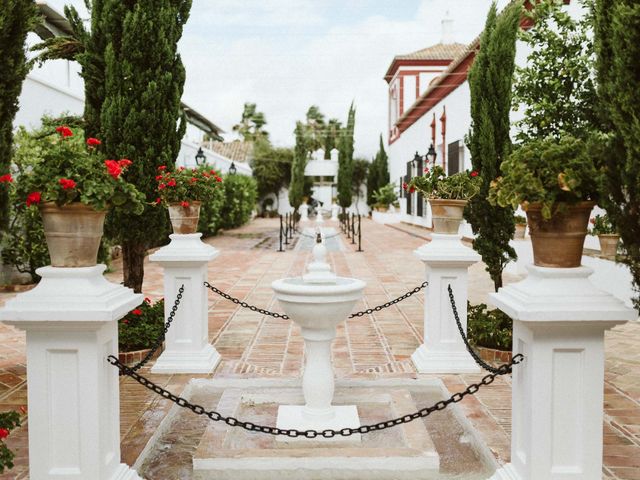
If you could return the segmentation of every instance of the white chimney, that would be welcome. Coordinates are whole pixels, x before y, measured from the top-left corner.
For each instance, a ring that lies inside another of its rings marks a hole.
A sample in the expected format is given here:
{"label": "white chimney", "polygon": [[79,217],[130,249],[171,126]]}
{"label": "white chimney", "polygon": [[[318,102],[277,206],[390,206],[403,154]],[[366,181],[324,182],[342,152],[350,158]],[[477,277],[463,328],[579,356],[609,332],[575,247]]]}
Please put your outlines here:
{"label": "white chimney", "polygon": [[448,9],[445,15],[441,22],[442,30],[442,37],[440,43],[445,44],[451,44],[455,43],[454,37],[453,24],[454,22],[450,15]]}

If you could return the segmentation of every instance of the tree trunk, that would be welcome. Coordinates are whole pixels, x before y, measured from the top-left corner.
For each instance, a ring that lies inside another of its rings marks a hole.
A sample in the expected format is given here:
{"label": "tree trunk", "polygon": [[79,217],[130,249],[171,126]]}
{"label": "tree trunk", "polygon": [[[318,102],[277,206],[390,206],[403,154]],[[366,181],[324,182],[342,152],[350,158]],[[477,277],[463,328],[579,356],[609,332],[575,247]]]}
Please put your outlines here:
{"label": "tree trunk", "polygon": [[502,274],[499,275],[493,278],[495,291],[496,292],[498,292],[499,288],[500,288],[504,285],[503,284]]}
{"label": "tree trunk", "polygon": [[133,242],[123,242],[122,248],[123,262],[123,278],[125,286],[133,289],[135,293],[141,293],[144,275],[144,260],[147,249],[145,243]]}

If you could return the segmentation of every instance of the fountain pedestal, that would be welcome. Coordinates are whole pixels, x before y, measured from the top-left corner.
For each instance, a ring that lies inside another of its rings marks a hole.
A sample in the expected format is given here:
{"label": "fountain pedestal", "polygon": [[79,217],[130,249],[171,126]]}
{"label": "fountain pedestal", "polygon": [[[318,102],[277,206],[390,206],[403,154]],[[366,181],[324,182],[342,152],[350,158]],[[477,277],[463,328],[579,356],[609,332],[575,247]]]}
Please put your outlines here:
{"label": "fountain pedestal", "polygon": [[[314,261],[310,263],[307,274],[302,277],[284,279],[275,281],[272,285],[280,304],[287,315],[300,326],[305,343],[305,368],[303,378],[303,391],[306,405],[281,405],[278,410],[277,427],[281,429],[314,430],[353,428],[360,426],[356,405],[340,406],[332,405],[334,393],[334,376],[331,358],[331,344],[336,335],[336,326],[347,317],[358,300],[362,297],[365,283],[357,279],[337,277],[331,272],[326,260],[326,249],[319,234],[313,250]],[[353,435],[349,437],[336,436],[329,440],[336,441],[360,441],[360,435]],[[278,437],[278,440],[287,442],[305,440],[305,436],[293,437]]]}

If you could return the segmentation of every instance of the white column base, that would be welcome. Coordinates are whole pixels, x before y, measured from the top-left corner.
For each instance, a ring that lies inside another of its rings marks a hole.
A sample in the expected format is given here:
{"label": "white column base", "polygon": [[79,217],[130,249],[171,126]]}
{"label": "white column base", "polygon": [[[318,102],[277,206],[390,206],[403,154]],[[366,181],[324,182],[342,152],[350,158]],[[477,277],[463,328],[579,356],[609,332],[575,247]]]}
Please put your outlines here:
{"label": "white column base", "polygon": [[[361,427],[356,405],[340,406],[331,406],[334,414],[331,418],[314,418],[307,414],[305,410],[306,406],[292,405],[279,405],[276,426],[280,429],[312,430],[321,431],[328,429],[338,430],[346,428],[356,428]],[[330,438],[317,437],[313,439],[308,439],[302,436],[296,437],[277,436],[276,440],[280,442],[288,443],[305,441],[310,442],[319,442],[317,441],[336,443],[344,442],[353,443],[361,443],[361,434],[354,434],[347,437],[341,436],[337,436]]]}
{"label": "white column base", "polygon": [[120,464],[117,468],[114,474],[111,478],[111,480],[145,480],[139,476],[137,472],[125,464]]}
{"label": "white column base", "polygon": [[518,474],[513,466],[509,463],[500,468],[491,476],[489,480],[522,480],[522,477]]}
{"label": "white column base", "polygon": [[153,374],[183,373],[206,374],[211,373],[217,366],[221,360],[221,356],[213,346],[209,344],[204,347],[200,352],[170,351],[165,350],[157,360],[151,370]]}
{"label": "white column base", "polygon": [[419,374],[420,373],[437,373],[448,374],[471,373],[477,373],[481,370],[467,351],[459,352],[452,352],[450,351],[442,352],[431,350],[422,343],[410,357]]}

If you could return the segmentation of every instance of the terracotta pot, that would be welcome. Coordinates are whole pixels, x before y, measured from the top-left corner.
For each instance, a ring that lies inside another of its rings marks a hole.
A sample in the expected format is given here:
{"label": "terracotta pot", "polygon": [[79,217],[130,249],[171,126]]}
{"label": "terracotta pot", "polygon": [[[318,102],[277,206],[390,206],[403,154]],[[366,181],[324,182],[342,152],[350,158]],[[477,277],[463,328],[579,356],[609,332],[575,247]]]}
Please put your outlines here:
{"label": "terracotta pot", "polygon": [[572,205],[567,205],[565,209],[554,215],[550,220],[545,221],[542,216],[542,204],[530,204],[526,211],[533,250],[534,265],[542,267],[559,268],[574,268],[580,266],[584,242],[587,232],[587,227],[591,210],[595,207],[595,202],[587,201]]}
{"label": "terracotta pot", "polygon": [[377,212],[381,212],[384,213],[388,212],[389,208],[387,207],[376,206],[375,209]]}
{"label": "terracotta pot", "polygon": [[618,234],[598,234],[601,250],[601,255],[605,257],[615,257],[617,253],[617,250],[620,237]]}
{"label": "terracotta pot", "polygon": [[526,228],[526,224],[516,224],[515,226],[515,230],[514,239],[524,239],[525,237]]}
{"label": "terracotta pot", "polygon": [[433,224],[433,232],[440,234],[458,234],[459,228],[463,218],[464,209],[468,200],[428,199],[431,205]]}
{"label": "terracotta pot", "polygon": [[169,217],[175,234],[191,234],[196,233],[198,224],[201,202],[198,201],[190,202],[189,207],[183,207],[180,203],[169,204]]}
{"label": "terracotta pot", "polygon": [[40,205],[40,210],[43,221],[44,231],[51,260],[51,266],[56,267],[88,267],[97,265],[97,256],[102,236],[106,211],[98,211],[81,203],[73,203],[59,207],[54,202],[48,202]]}

